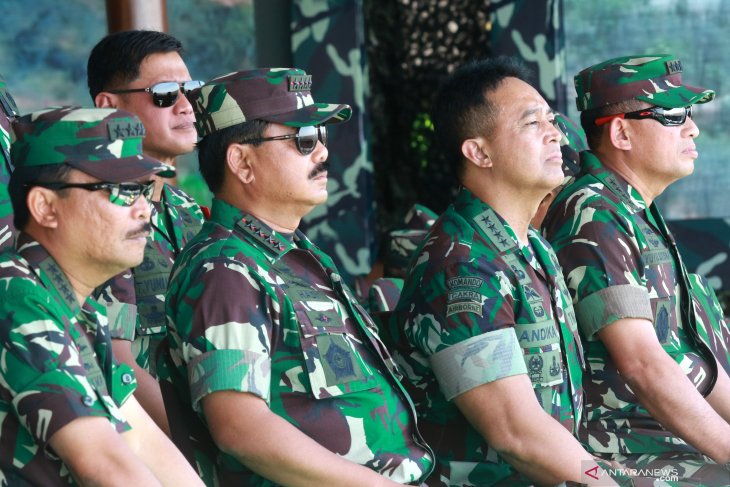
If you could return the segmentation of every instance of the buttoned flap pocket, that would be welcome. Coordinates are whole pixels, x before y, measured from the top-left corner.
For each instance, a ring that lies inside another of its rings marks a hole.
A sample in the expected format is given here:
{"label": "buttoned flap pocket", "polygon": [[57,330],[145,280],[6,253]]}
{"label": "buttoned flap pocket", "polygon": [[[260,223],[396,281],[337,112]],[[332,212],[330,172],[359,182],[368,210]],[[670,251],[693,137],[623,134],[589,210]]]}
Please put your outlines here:
{"label": "buttoned flap pocket", "polygon": [[529,376],[534,388],[539,388],[553,386],[563,382],[563,362],[560,343],[560,333],[554,320],[550,319],[531,323],[515,324],[515,331],[520,345],[522,349],[528,376]]}
{"label": "buttoned flap pocket", "polygon": [[335,310],[331,310],[334,315],[321,309],[316,312],[301,308],[295,311],[300,325],[302,350],[305,365],[313,396],[317,399],[324,399],[374,388],[377,384],[373,371],[364,361],[360,352],[361,348],[347,331],[344,324]]}

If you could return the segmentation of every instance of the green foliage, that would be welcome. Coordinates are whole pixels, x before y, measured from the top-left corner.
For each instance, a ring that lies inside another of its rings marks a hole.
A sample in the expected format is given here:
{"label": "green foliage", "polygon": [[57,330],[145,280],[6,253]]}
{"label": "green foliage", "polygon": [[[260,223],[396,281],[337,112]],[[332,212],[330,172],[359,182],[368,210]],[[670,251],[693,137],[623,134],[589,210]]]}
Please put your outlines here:
{"label": "green foliage", "polygon": [[[91,106],[86,80],[86,64],[90,50],[106,33],[106,14],[104,2],[97,0],[67,0],[61,3],[55,0],[2,0],[3,28],[0,32],[0,70],[22,114],[53,105],[72,105]],[[255,52],[252,1],[236,2],[231,5],[207,0],[176,0],[167,2],[169,30],[171,34],[179,38],[185,47],[184,57],[192,77],[204,80],[227,72],[254,67]],[[178,184],[203,204],[209,205],[211,196],[197,170],[197,154],[193,154],[180,158]]]}
{"label": "green foliage", "polygon": [[434,126],[428,113],[417,113],[413,121],[410,142],[410,146],[414,153],[414,157],[421,169],[426,169],[429,165],[429,149],[434,130]]}

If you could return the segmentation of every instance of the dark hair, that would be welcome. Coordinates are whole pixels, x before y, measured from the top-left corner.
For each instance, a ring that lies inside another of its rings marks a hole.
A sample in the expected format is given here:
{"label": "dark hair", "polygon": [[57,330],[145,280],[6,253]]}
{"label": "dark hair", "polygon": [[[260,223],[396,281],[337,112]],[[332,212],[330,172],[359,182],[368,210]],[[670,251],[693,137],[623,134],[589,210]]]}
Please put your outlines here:
{"label": "dark hair", "polygon": [[231,144],[262,137],[268,123],[262,120],[252,120],[219,130],[207,135],[200,140],[197,145],[200,172],[211,192],[215,194],[221,190],[224,180],[227,149]]}
{"label": "dark hair", "polygon": [[87,82],[92,100],[103,90],[120,88],[134,80],[139,76],[139,69],[141,64],[147,56],[157,53],[182,52],[182,43],[174,37],[163,32],[143,30],[129,30],[109,34],[98,42],[91,52],[87,64]]}
{"label": "dark hair", "polygon": [[[66,182],[73,167],[64,164],[56,164],[31,167],[16,167],[11,175],[8,187],[9,194],[13,210],[14,225],[16,229],[23,231],[30,220],[30,213],[27,204],[27,198],[33,183],[60,182]],[[60,190],[61,197],[65,195],[66,190]]]}
{"label": "dark hair", "polygon": [[447,160],[453,167],[456,176],[460,178],[464,167],[461,146],[464,140],[481,135],[489,137],[495,122],[496,108],[488,95],[497,88],[505,78],[512,77],[528,82],[533,73],[517,58],[500,56],[496,58],[473,61],[460,67],[443,82],[438,91],[432,113],[436,134],[436,138]]}
{"label": "dark hair", "polygon": [[590,150],[595,150],[599,145],[602,136],[608,125],[595,126],[595,120],[602,117],[623,113],[626,113],[641,109],[644,103],[639,100],[633,99],[614,103],[591,109],[581,112],[580,121],[586,137],[586,141]]}

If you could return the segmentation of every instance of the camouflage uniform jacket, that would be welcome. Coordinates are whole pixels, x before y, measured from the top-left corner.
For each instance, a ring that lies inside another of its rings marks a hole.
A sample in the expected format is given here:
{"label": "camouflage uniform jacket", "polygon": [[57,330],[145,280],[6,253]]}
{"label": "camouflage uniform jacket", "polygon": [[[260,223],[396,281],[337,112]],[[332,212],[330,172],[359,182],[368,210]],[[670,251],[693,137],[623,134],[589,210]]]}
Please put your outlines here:
{"label": "camouflage uniform jacket", "polygon": [[[413,405],[394,374],[394,364],[374,331],[374,325],[341,278],[332,260],[298,231],[288,237],[272,230],[261,222],[220,200],[214,199],[211,219],[187,246],[174,266],[166,301],[171,358],[178,370],[171,379],[190,378],[186,401],[200,414],[203,396],[223,389],[251,393],[266,401],[272,411],[333,452],[402,483],[424,480],[432,468],[432,454],[417,432]],[[222,485],[273,485],[223,453],[219,454],[219,475]]]}
{"label": "camouflage uniform jacket", "polygon": [[88,299],[81,308],[63,272],[46,250],[26,234],[20,234],[17,251],[9,250],[0,255],[0,331],[1,346],[0,353],[0,486],[14,487],[27,485],[60,486],[76,485],[67,468],[48,446],[48,440],[60,429],[77,418],[92,416],[106,417],[119,433],[130,429],[119,409],[136,387],[133,373],[128,366],[115,364],[112,357],[110,340],[106,324],[96,318],[104,312],[93,299]]}
{"label": "camouflage uniform jacket", "polygon": [[203,213],[195,201],[181,190],[165,183],[160,202],[153,205],[151,216],[152,233],[151,240],[145,248],[144,259],[139,266],[113,278],[100,293],[99,298],[107,307],[112,338],[133,341],[133,351],[139,365],[155,375],[155,365],[154,354],[157,346],[166,333],[164,298],[172,265],[186,243],[193,238],[203,224]]}
{"label": "camouflage uniform jacket", "polygon": [[[689,281],[676,249],[676,245],[655,205],[648,208],[639,193],[620,176],[604,167],[593,153],[582,152],[582,172],[573,183],[561,192],[551,207],[544,223],[545,233],[555,250],[570,288],[580,329],[586,343],[587,379],[584,384],[586,399],[585,428],[581,428],[580,437],[590,452],[637,454],[671,451],[696,451],[664,428],[643,408],[617,370],[596,333],[608,324],[623,318],[642,318],[653,322],[659,341],[665,350],[681,367],[700,392],[707,392],[714,370],[704,358],[704,345],[696,345],[695,330],[688,322],[702,323],[710,318],[704,313],[717,313],[711,308],[704,309],[698,300],[705,292],[700,288],[693,289],[681,283]],[[694,296],[691,317],[684,295],[688,292]]]}
{"label": "camouflage uniform jacket", "polygon": [[[8,185],[12,168],[10,157],[10,146],[11,142],[10,127],[10,120],[2,113],[0,113],[0,250],[13,247],[15,230],[13,224],[13,216],[12,207],[8,191]],[[0,89],[0,97],[5,95]]]}
{"label": "camouflage uniform jacket", "polygon": [[473,388],[509,376],[527,374],[531,379],[536,397],[543,409],[573,434],[579,421],[582,405],[582,354],[574,315],[556,258],[548,245],[533,228],[529,230],[529,246],[522,246],[508,224],[487,205],[463,187],[455,201],[437,221],[415,254],[397,307],[390,322],[390,333],[396,343],[394,357],[409,378],[409,390],[417,406],[421,430],[436,452],[440,481],[450,485],[494,485],[501,481],[511,485],[531,485],[530,481],[519,474],[492,449],[459,411],[451,399]]}

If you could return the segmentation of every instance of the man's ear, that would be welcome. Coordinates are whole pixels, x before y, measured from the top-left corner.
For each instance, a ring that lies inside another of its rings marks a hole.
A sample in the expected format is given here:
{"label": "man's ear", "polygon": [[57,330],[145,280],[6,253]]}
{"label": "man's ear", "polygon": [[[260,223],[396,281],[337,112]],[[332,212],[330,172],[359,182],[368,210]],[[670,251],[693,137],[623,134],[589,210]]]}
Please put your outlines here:
{"label": "man's ear", "polygon": [[235,178],[245,184],[248,184],[254,181],[254,167],[252,163],[253,155],[249,144],[241,144],[233,143],[228,146],[226,153],[226,165],[229,171],[233,174]]}
{"label": "man's ear", "polygon": [[56,203],[59,197],[57,193],[47,188],[35,186],[30,189],[26,201],[31,218],[43,227],[50,228],[56,228],[58,225],[58,217]]}
{"label": "man's ear", "polygon": [[103,92],[98,93],[94,99],[95,105],[98,108],[117,108],[118,104],[118,100],[117,95],[102,91]]}
{"label": "man's ear", "polygon": [[478,167],[483,168],[492,166],[492,161],[489,155],[488,145],[482,137],[470,139],[462,141],[461,149],[463,156]]}
{"label": "man's ear", "polygon": [[631,150],[632,147],[631,142],[631,137],[632,133],[630,124],[626,120],[617,117],[610,121],[609,132],[610,141],[613,146],[620,150]]}

